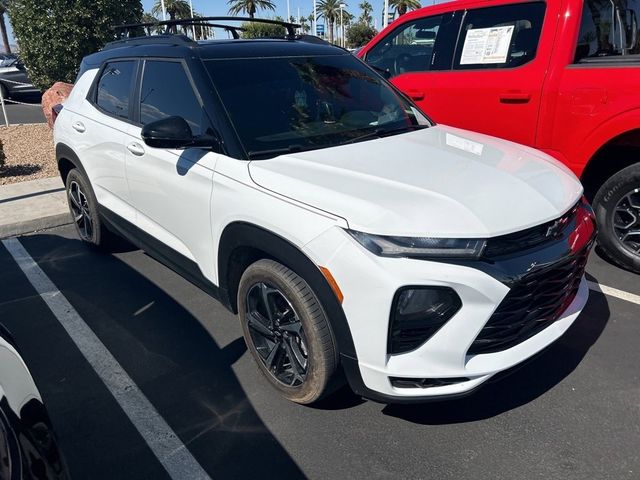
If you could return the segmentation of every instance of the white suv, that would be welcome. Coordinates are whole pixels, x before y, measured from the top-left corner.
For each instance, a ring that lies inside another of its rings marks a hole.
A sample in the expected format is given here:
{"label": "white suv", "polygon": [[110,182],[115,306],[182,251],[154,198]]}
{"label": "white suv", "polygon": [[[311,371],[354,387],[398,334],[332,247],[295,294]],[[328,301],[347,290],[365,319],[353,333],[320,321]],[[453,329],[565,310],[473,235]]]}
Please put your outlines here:
{"label": "white suv", "polygon": [[583,273],[595,233],[592,211],[582,198],[581,183],[562,165],[538,151],[486,136],[434,124],[372,69],[341,48],[303,38],[194,42],[178,34],[121,40],[84,59],[78,79],[55,124],[56,154],[80,238],[103,248],[117,232],[217,298],[239,316],[248,347],[266,378],[284,397],[299,403],[312,403],[333,390],[345,376],[356,394],[386,402],[418,401],[467,394],[494,375],[524,361],[560,337],[579,315],[589,295]]}

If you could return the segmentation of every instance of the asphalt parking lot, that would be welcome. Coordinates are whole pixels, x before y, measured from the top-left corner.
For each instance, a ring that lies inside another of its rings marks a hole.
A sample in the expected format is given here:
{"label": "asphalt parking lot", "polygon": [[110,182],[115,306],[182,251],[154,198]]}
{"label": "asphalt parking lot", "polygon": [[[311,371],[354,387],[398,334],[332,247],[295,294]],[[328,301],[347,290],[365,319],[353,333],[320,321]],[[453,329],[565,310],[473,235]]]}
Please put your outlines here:
{"label": "asphalt parking lot", "polygon": [[[44,123],[46,120],[44,116],[40,102],[40,96],[19,96],[14,99],[23,103],[15,104],[7,101],[5,105],[6,115],[9,121],[10,125],[36,123]],[[0,124],[5,126],[5,119],[4,114],[0,108]]]}
{"label": "asphalt parking lot", "polygon": [[[137,249],[106,256],[88,249],[79,243],[71,226],[20,238],[21,244],[113,356],[189,452],[211,478],[407,478],[640,479],[640,304],[592,291],[588,306],[570,330],[544,353],[512,375],[461,400],[412,406],[388,406],[362,400],[344,390],[316,407],[304,407],[286,402],[270,389],[245,349],[239,324],[221,305]],[[0,321],[11,331],[43,395],[73,478],[110,479],[169,478],[142,436],[3,245],[0,245]],[[589,280],[640,296],[640,277],[613,267],[593,253],[588,268]]]}

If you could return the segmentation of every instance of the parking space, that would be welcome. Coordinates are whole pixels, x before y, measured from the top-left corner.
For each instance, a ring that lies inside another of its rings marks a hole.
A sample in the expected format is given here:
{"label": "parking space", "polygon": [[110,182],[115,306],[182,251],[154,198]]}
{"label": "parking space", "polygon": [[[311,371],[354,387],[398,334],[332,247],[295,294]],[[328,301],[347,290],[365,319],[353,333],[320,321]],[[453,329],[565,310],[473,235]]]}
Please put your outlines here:
{"label": "parking space", "polygon": [[[473,395],[456,401],[409,406],[388,406],[361,400],[345,390],[317,406],[304,407],[289,403],[270,388],[247,353],[237,320],[214,300],[137,249],[104,256],[81,245],[70,226],[19,239],[21,244],[151,405],[184,450],[213,478],[252,478],[258,475],[289,478],[494,478],[631,479],[640,476],[640,370],[640,304],[592,292],[587,308],[568,332],[540,356],[504,380],[486,386]],[[96,371],[95,358],[89,360],[31,284],[4,245],[0,247],[0,267],[4,277],[0,291],[0,320],[12,333],[41,390],[74,478],[166,478],[171,476],[156,457],[153,442],[135,421],[149,412],[126,411]],[[638,276],[618,269],[593,254],[588,269],[591,281],[640,295]]]}

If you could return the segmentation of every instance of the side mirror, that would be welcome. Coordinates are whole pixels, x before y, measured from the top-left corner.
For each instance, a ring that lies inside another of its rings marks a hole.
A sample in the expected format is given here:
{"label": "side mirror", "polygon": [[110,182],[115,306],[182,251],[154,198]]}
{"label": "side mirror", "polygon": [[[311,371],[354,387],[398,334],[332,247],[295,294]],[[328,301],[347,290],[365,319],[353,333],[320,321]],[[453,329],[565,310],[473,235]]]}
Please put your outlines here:
{"label": "side mirror", "polygon": [[194,145],[194,137],[190,127],[184,118],[177,116],[172,116],[146,124],[142,129],[141,134],[144,143],[150,147],[174,149],[185,148]]}

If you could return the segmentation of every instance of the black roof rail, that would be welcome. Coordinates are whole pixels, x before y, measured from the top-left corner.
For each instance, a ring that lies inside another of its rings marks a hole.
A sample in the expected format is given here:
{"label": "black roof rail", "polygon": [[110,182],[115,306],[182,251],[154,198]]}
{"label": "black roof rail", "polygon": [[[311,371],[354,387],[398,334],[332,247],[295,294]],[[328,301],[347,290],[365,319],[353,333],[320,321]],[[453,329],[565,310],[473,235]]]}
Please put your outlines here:
{"label": "black roof rail", "polygon": [[311,35],[305,34],[296,37],[296,39],[304,42],[318,44],[320,44],[333,45],[329,42],[319,37]]}
{"label": "black roof rail", "polygon": [[220,28],[225,30],[231,33],[234,39],[240,39],[238,32],[246,31],[246,28],[237,26],[222,24],[213,23],[205,22],[194,22],[189,24],[191,26],[204,26],[214,28]]}
{"label": "black roof rail", "polygon": [[107,43],[102,49],[103,51],[124,46],[130,46],[154,44],[161,43],[171,45],[181,45],[192,46],[197,44],[197,43],[185,35],[171,34],[166,34],[162,35],[143,36],[131,37],[127,37]]}
{"label": "black roof rail", "polygon": [[212,17],[200,17],[181,19],[161,21],[149,23],[138,23],[112,26],[116,30],[122,30],[125,36],[129,34],[131,30],[137,29],[141,27],[162,26],[168,27],[166,33],[169,33],[171,26],[196,26],[205,22],[228,21],[251,22],[279,25],[284,27],[287,31],[287,38],[292,39],[296,39],[295,29],[300,27],[300,25],[277,20],[245,17],[221,16],[214,16]]}

